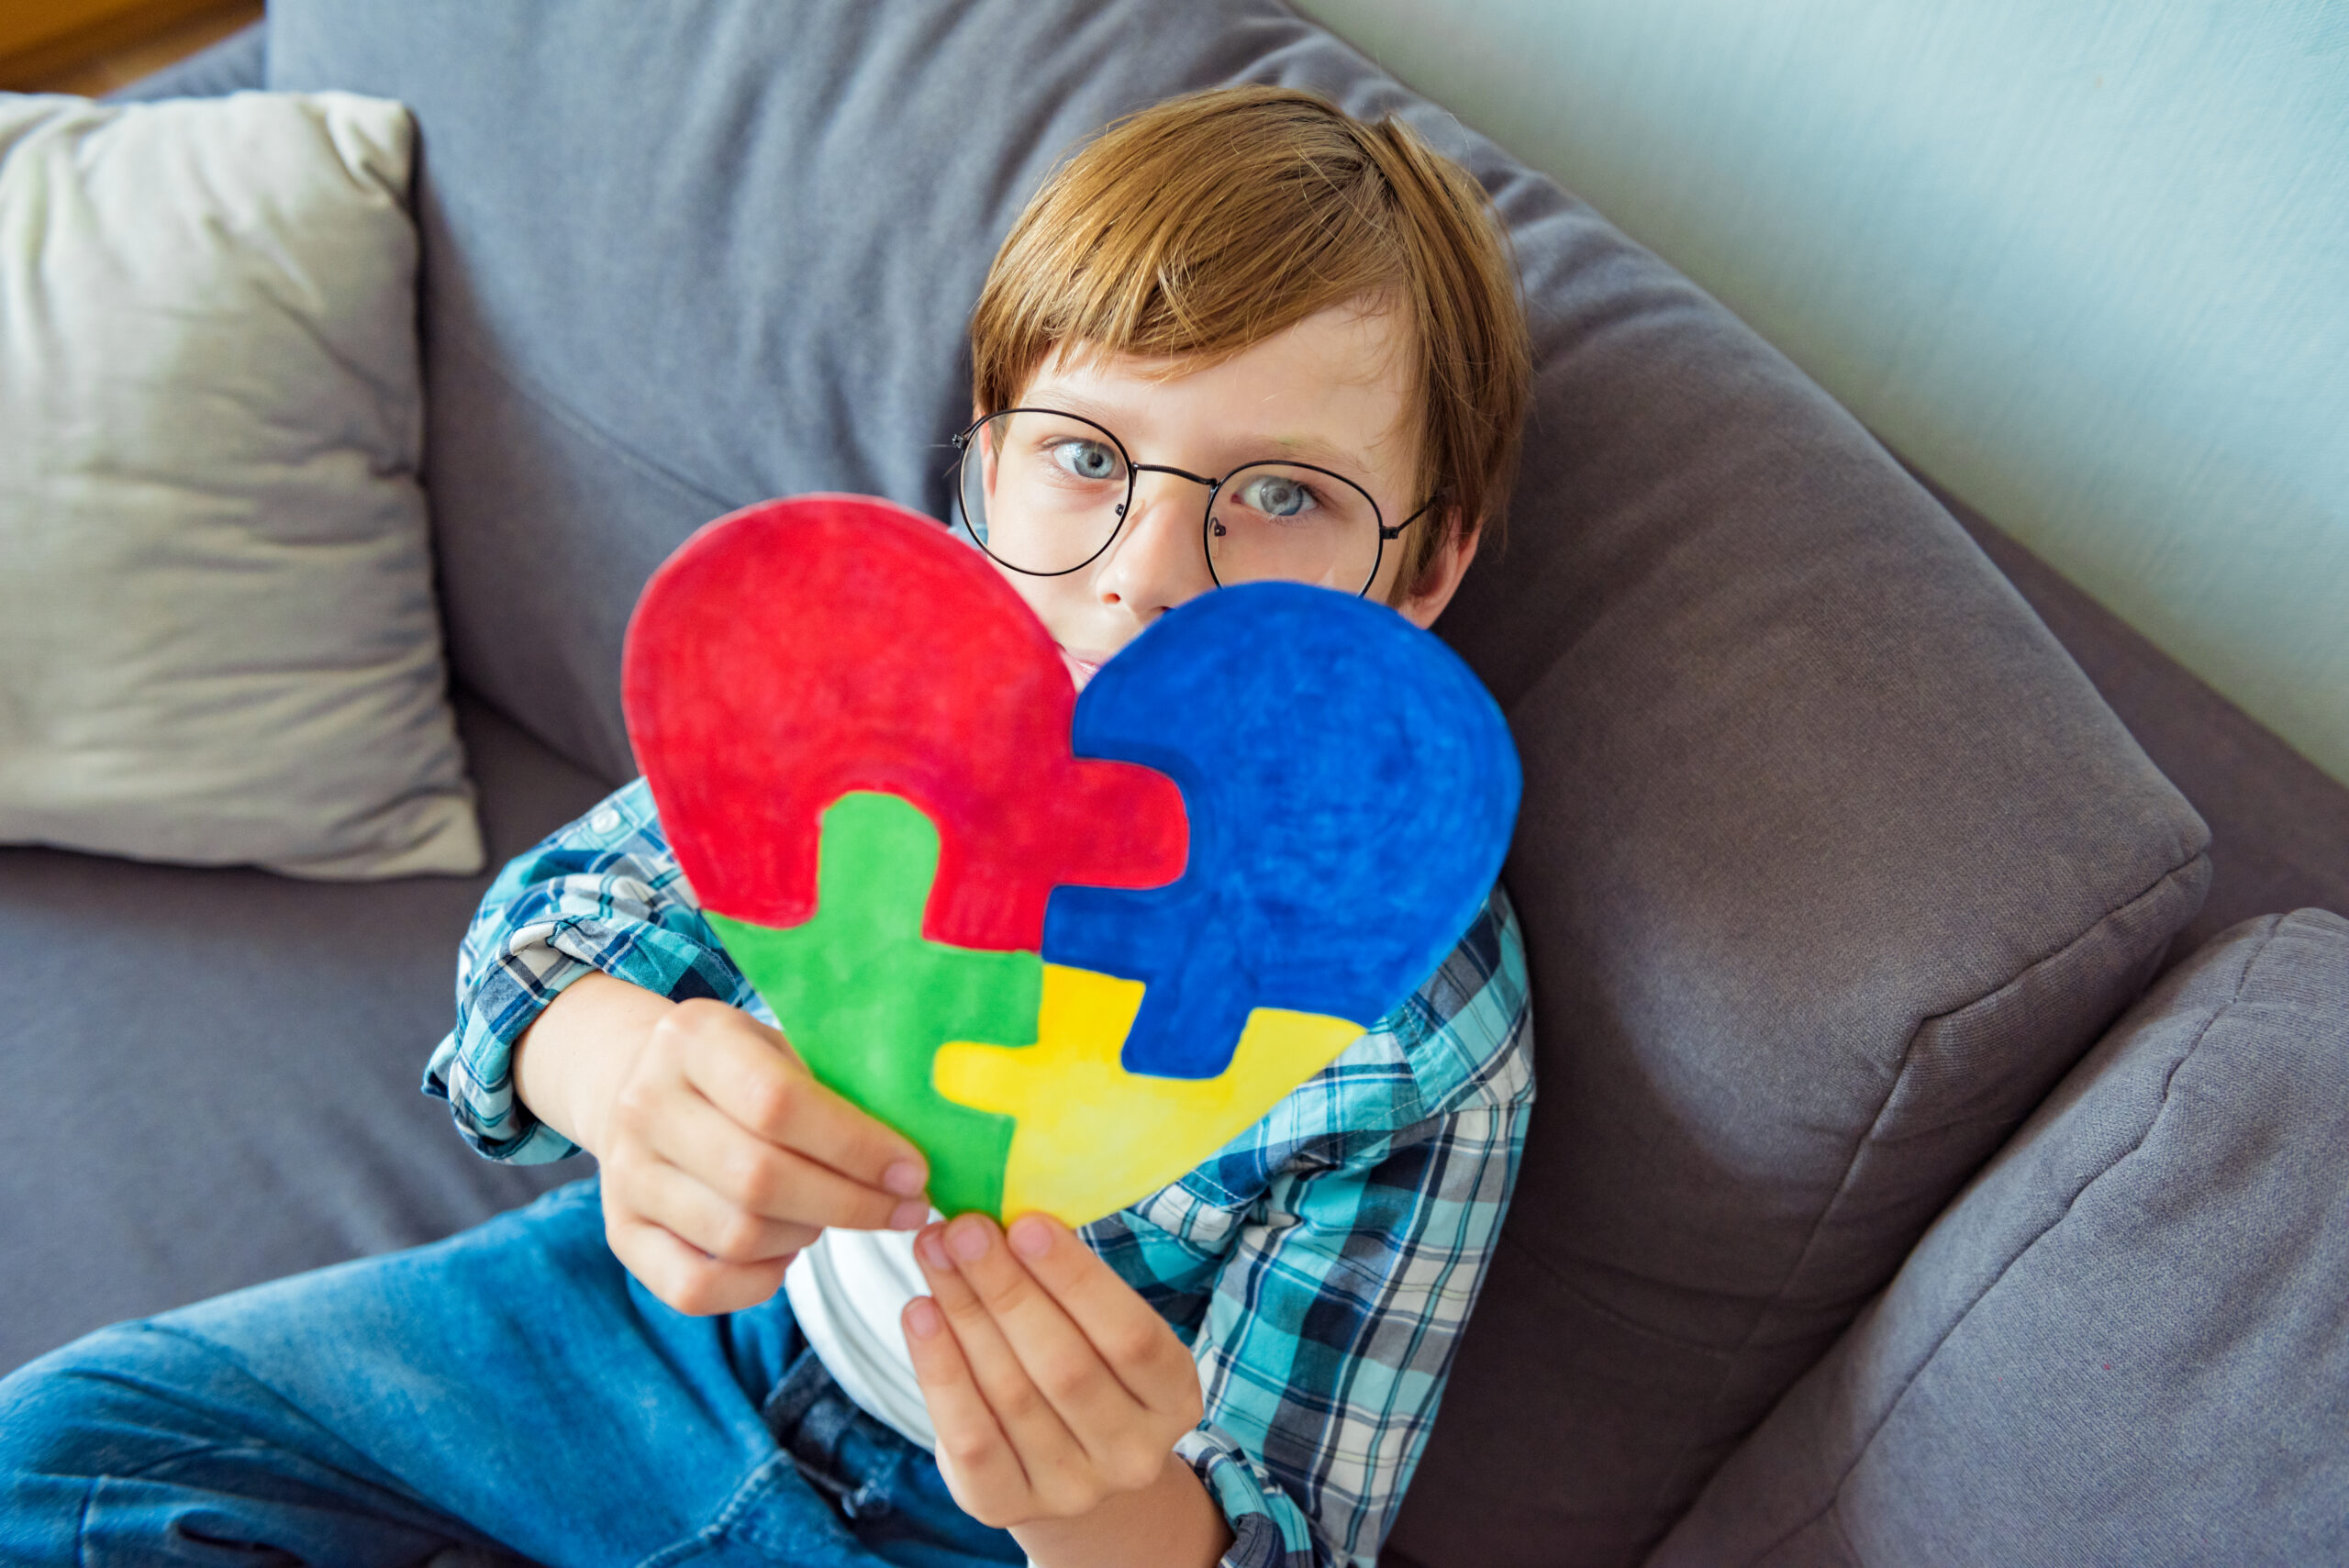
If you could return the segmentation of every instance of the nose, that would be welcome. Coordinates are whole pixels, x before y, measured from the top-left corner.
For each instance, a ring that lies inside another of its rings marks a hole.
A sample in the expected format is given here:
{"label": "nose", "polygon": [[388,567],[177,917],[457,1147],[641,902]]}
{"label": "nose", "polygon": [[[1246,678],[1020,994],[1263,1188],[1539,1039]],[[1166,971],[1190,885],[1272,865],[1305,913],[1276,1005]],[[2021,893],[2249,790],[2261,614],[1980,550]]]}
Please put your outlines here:
{"label": "nose", "polygon": [[1120,606],[1144,622],[1215,586],[1202,546],[1201,531],[1208,493],[1204,486],[1182,475],[1155,472],[1138,473],[1127,514],[1109,550],[1097,565],[1092,584],[1102,603]]}

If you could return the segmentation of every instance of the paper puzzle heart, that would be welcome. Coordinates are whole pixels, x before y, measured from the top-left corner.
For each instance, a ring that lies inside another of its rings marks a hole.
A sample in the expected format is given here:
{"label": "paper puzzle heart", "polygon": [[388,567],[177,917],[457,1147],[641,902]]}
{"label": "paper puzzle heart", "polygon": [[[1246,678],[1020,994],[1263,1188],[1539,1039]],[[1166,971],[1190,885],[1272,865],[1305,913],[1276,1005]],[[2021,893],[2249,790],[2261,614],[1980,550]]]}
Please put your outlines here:
{"label": "paper puzzle heart", "polygon": [[829,495],[761,504],[704,528],[653,575],[630,622],[622,675],[626,720],[671,841],[713,928],[817,1077],[914,1140],[932,1162],[931,1196],[946,1212],[1043,1210],[1079,1225],[1141,1198],[1216,1152],[1412,993],[1475,917],[1505,854],[1520,784],[1508,730],[1489,695],[1443,644],[1384,606],[1314,587],[1262,584],[1208,593],[1162,617],[1076,695],[1046,630],[986,559],[920,516],[871,498]]}

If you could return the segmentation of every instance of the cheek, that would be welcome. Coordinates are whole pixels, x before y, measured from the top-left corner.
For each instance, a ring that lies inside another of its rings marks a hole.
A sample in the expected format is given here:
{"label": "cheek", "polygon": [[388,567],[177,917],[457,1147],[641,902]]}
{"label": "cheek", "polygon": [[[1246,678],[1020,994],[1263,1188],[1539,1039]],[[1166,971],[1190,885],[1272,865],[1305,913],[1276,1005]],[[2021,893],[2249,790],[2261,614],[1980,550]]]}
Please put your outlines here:
{"label": "cheek", "polygon": [[1364,597],[1398,608],[1406,587],[1405,578],[1407,565],[1413,553],[1413,534],[1407,532],[1403,538],[1386,542],[1370,589]]}
{"label": "cheek", "polygon": [[1041,577],[1015,572],[996,563],[998,574],[1008,584],[1057,641],[1069,641],[1077,632],[1079,618],[1091,605],[1091,597],[1085,586],[1090,573],[1083,571],[1054,577]]}

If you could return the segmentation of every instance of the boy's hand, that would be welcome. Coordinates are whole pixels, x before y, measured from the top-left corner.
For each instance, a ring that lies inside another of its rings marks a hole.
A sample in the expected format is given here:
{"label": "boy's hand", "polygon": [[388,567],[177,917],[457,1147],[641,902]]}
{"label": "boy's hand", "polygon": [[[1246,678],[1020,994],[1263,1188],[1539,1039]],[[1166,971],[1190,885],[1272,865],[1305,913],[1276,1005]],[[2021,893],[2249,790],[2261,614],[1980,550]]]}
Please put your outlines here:
{"label": "boy's hand", "polygon": [[1171,1458],[1173,1447],[1202,1417],[1201,1387],[1191,1354],[1154,1310],[1063,1225],[1039,1213],[1014,1221],[1008,1237],[983,1216],[968,1215],[923,1231],[915,1249],[933,1297],[914,1299],[903,1315],[913,1361],[938,1437],[936,1458],[956,1502],[977,1520],[1002,1528],[1112,1512],[1132,1494],[1164,1493],[1133,1514],[1149,1547],[1113,1550],[1105,1560],[1139,1563],[1181,1543],[1172,1561],[1212,1561],[1228,1540],[1221,1516],[1188,1468]]}
{"label": "boy's hand", "polygon": [[815,1081],[780,1033],[731,1006],[707,999],[674,1004],[608,977],[590,975],[568,988],[532,1027],[516,1061],[524,1103],[599,1158],[607,1239],[616,1255],[657,1297],[681,1311],[699,1315],[741,1309],[771,1298],[793,1256],[826,1228],[914,1229],[929,1218],[926,1164],[913,1144]]}

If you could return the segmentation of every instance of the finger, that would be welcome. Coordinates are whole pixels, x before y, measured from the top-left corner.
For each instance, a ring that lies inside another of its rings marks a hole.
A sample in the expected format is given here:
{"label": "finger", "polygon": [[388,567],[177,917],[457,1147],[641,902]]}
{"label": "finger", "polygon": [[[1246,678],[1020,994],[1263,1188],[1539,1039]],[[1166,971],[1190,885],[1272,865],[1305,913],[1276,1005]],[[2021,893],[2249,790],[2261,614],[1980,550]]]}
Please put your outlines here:
{"label": "finger", "polygon": [[1006,1240],[1031,1279],[1057,1305],[1131,1396],[1154,1412],[1192,1426],[1199,1418],[1201,1397],[1197,1362],[1158,1313],[1067,1227],[1050,1216],[1031,1212],[1013,1221]]}
{"label": "finger", "polygon": [[712,1259],[653,1223],[629,1217],[607,1214],[607,1239],[617,1258],[656,1296],[679,1311],[698,1317],[743,1310],[770,1299],[781,1286],[788,1257],[743,1265]]}
{"label": "finger", "polygon": [[[1100,1496],[1085,1450],[1030,1376],[990,1313],[957,1269],[944,1244],[945,1226],[932,1226],[918,1236],[915,1251],[936,1305],[942,1313],[976,1385],[1019,1459],[1030,1492],[1046,1512],[1061,1515],[1086,1511]],[[965,1215],[964,1218],[994,1229],[983,1217]]]}
{"label": "finger", "polygon": [[698,1009],[675,1023],[687,1041],[681,1056],[688,1081],[725,1114],[767,1142],[787,1147],[863,1185],[900,1197],[921,1195],[929,1175],[925,1160],[910,1141],[816,1081],[798,1062],[781,1034],[734,1009],[718,1014]]}
{"label": "finger", "polygon": [[983,1216],[965,1215],[945,1227],[945,1247],[963,1280],[985,1308],[1029,1376],[1097,1464],[1130,1449],[1132,1436],[1147,1423],[1151,1412],[1143,1400],[1126,1387],[1101,1352]]}
{"label": "finger", "polygon": [[967,1362],[935,1301],[918,1296],[906,1307],[901,1318],[915,1371],[937,1438],[936,1456],[956,1502],[975,1519],[997,1525],[1025,1519],[1033,1513],[1033,1500],[1019,1460],[973,1377]]}
{"label": "finger", "polygon": [[731,1118],[689,1086],[665,1100],[643,1133],[651,1151],[730,1204],[771,1219],[855,1229],[915,1229],[928,1220],[930,1210],[925,1199],[900,1196],[864,1186],[797,1152],[763,1140]]}
{"label": "finger", "polygon": [[806,1223],[773,1219],[729,1202],[706,1184],[662,1159],[646,1155],[606,1169],[607,1188],[617,1189],[621,1207],[657,1225],[696,1249],[725,1262],[751,1263],[788,1256],[813,1241],[822,1227]]}

